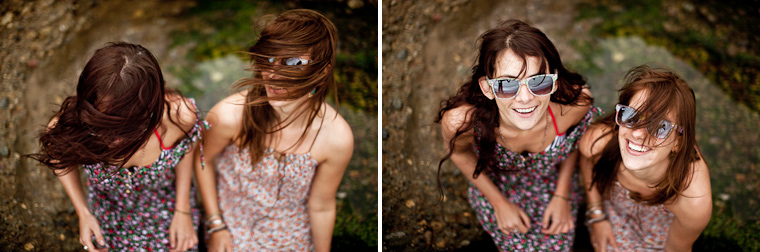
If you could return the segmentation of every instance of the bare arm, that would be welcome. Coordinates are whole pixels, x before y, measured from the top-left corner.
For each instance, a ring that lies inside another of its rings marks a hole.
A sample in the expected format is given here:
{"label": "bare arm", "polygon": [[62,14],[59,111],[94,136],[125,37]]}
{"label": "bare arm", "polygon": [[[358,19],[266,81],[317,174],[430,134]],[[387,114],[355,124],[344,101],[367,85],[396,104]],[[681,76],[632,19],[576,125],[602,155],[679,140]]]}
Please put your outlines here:
{"label": "bare arm", "polygon": [[[607,142],[612,138],[609,135],[599,139],[608,129],[603,126],[597,125],[592,125],[581,139],[579,144],[580,156],[580,169],[583,187],[586,192],[587,210],[603,210],[602,196],[595,186],[591,186],[593,178],[593,168],[596,161],[593,156],[602,151]],[[614,236],[612,232],[612,224],[607,220],[603,220],[589,225],[590,238],[593,246],[596,251],[606,251],[607,244],[611,244],[617,251],[617,244]],[[598,218],[602,218],[603,213],[598,214],[592,214],[587,217],[591,219]]]}
{"label": "bare arm", "polygon": [[675,216],[671,224],[665,249],[667,251],[691,251],[694,243],[709,222],[711,215],[712,205],[711,190],[708,171],[703,159],[696,163],[694,176],[690,185],[679,197],[677,201],[667,207]]}
{"label": "bare arm", "polygon": [[330,135],[326,137],[330,143],[328,148],[330,149],[327,159],[320,164],[317,168],[311,188],[308,203],[310,221],[315,251],[330,251],[331,242],[336,216],[336,192],[353,152],[353,136],[350,128],[341,118],[333,128]]}
{"label": "bare arm", "polygon": [[[222,152],[224,148],[232,142],[236,130],[236,117],[228,114],[238,112],[238,110],[232,109],[233,105],[229,104],[227,99],[221,101],[210,110],[206,117],[206,121],[210,124],[210,128],[204,131],[203,136],[204,159],[205,167],[201,165],[201,160],[200,151],[196,149],[194,157],[194,169],[200,193],[207,218],[221,214],[220,208],[218,202],[218,195],[215,170],[214,166],[216,156]],[[209,251],[232,251],[232,247],[230,233],[226,229],[212,234],[208,243]],[[222,224],[209,226],[208,228],[218,227]]]}
{"label": "bare arm", "polygon": [[[484,173],[476,178],[472,176],[475,170],[477,163],[477,157],[473,149],[473,133],[471,132],[464,133],[458,137],[451,155],[451,160],[462,172],[481,192],[493,207],[495,212],[498,226],[505,234],[512,232],[516,228],[519,232],[523,233],[527,232],[530,227],[530,221],[524,211],[509,201],[489,178]],[[459,107],[446,112],[441,121],[444,144],[448,149],[449,143],[456,133],[460,126],[468,123],[469,119],[466,111],[467,107]]]}

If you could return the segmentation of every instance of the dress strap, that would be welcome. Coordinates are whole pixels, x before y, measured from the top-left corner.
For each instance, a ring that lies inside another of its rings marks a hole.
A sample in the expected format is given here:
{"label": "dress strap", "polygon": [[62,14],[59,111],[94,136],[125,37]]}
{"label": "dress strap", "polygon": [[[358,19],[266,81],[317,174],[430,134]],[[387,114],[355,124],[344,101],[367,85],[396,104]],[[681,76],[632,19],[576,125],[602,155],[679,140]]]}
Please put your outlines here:
{"label": "dress strap", "polygon": [[158,128],[154,129],[154,132],[158,139],[162,149],[165,150],[171,149],[171,147],[168,148],[164,146],[163,142],[160,135],[159,134],[157,130],[157,129]]}
{"label": "dress strap", "polygon": [[561,136],[565,134],[564,132],[560,134],[558,131],[557,125],[556,122],[555,117],[551,109],[551,106],[546,106],[548,107],[548,111],[552,119],[553,125],[554,125],[555,133],[558,135],[556,136]]}

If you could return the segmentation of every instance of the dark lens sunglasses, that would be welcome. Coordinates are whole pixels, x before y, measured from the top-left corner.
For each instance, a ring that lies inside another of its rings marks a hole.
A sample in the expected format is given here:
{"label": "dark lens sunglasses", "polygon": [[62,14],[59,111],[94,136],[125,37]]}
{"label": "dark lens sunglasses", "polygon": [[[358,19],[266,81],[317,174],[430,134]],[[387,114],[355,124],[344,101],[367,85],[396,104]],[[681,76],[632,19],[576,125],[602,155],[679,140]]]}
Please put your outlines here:
{"label": "dark lens sunglasses", "polygon": [[297,57],[283,58],[275,58],[271,57],[267,59],[269,63],[275,63],[275,61],[279,62],[281,66],[282,65],[293,66],[298,66],[307,64],[312,62],[312,61]]}
{"label": "dark lens sunglasses", "polygon": [[[631,128],[640,121],[647,118],[644,116],[638,116],[638,112],[634,109],[625,105],[617,104],[616,107],[616,115],[615,119],[617,124],[622,127]],[[678,129],[678,133],[681,134],[683,133],[683,128],[667,120],[662,120],[653,128],[648,128],[647,131],[653,136],[659,139],[666,139],[670,133],[674,129]]]}
{"label": "dark lens sunglasses", "polygon": [[520,90],[520,85],[527,85],[529,92],[536,96],[544,96],[552,94],[556,89],[556,81],[559,75],[555,74],[543,74],[524,79],[508,78],[489,79],[486,75],[486,81],[492,88],[493,92],[498,99],[511,99],[517,96]]}

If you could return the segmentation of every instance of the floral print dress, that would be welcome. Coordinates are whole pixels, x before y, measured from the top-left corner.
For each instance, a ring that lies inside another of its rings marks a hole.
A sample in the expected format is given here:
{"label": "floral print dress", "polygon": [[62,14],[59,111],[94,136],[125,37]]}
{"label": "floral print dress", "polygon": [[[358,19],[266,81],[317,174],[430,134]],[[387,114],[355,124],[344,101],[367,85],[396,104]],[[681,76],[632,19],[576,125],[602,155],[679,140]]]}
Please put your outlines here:
{"label": "floral print dress", "polygon": [[307,202],[318,162],[308,153],[300,154],[276,154],[271,148],[266,151],[261,161],[253,166],[247,148],[241,149],[233,144],[226,147],[220,155],[216,165],[218,194],[221,213],[231,233],[235,251],[314,251]]}
{"label": "floral print dress", "polygon": [[[201,115],[197,114],[196,124],[189,132],[188,137],[180,140],[173,146],[166,149],[162,148],[162,152],[156,162],[144,167],[124,167],[106,166],[102,164],[82,165],[88,177],[88,199],[93,213],[98,220],[109,251],[170,251],[169,230],[175,208],[176,193],[175,180],[176,176],[174,168],[180,161],[193,147],[193,143],[201,139],[201,127],[208,128],[208,123],[199,119]],[[201,213],[195,207],[195,191],[191,186],[190,203],[194,229],[198,228]],[[198,251],[196,246],[188,251]],[[195,105],[194,100],[190,99],[191,104]]]}
{"label": "floral print dress", "polygon": [[[612,225],[612,231],[620,251],[664,251],[665,245],[669,232],[669,228],[674,216],[671,212],[667,210],[663,204],[651,205],[645,205],[632,199],[630,195],[631,192],[616,181],[609,198],[603,201],[605,212]],[[607,250],[612,251],[613,247],[608,245]]]}
{"label": "floral print dress", "polygon": [[[470,184],[469,191],[469,202],[485,230],[489,233],[497,247],[504,251],[570,251],[574,240],[574,229],[567,233],[555,235],[548,235],[541,232],[544,212],[555,190],[559,172],[559,164],[571,153],[577,148],[577,142],[590,124],[594,114],[602,114],[599,108],[592,106],[584,118],[576,125],[570,128],[563,136],[565,140],[552,145],[543,152],[524,155],[510,151],[497,143],[495,152],[498,168],[489,170],[485,173],[506,197],[511,202],[520,207],[529,216],[531,228],[526,234],[518,233],[506,235],[499,230],[493,207],[475,185]],[[574,173],[571,184],[570,195],[571,213],[574,222],[580,198],[578,193],[577,178],[577,173]],[[474,132],[479,136],[479,127]]]}

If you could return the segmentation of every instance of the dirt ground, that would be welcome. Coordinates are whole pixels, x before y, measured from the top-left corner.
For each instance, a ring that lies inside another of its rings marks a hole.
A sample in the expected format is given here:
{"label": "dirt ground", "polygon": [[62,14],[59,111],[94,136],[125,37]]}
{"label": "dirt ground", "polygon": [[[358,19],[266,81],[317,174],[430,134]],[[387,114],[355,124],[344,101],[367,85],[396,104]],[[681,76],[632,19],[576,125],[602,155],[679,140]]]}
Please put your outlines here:
{"label": "dirt ground", "polygon": [[557,47],[565,62],[579,56],[568,44],[569,37],[589,32],[577,32],[587,29],[587,24],[572,22],[576,13],[574,1],[508,1],[475,0],[467,1],[383,1],[383,10],[383,84],[382,88],[383,180],[383,250],[392,251],[448,250],[460,248],[470,248],[476,243],[490,242],[483,232],[466,199],[467,180],[451,162],[444,163],[440,174],[446,200],[440,201],[436,180],[438,163],[445,153],[439,125],[434,123],[441,101],[454,94],[456,90],[471,74],[471,68],[475,59],[476,39],[481,33],[501,20],[512,18],[521,19],[537,27],[547,34]]}

